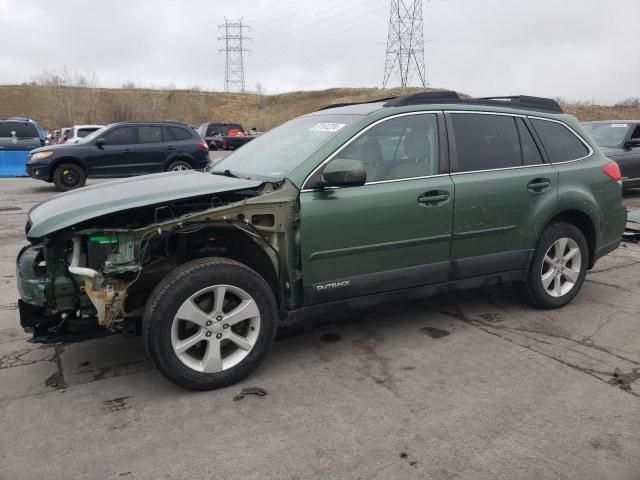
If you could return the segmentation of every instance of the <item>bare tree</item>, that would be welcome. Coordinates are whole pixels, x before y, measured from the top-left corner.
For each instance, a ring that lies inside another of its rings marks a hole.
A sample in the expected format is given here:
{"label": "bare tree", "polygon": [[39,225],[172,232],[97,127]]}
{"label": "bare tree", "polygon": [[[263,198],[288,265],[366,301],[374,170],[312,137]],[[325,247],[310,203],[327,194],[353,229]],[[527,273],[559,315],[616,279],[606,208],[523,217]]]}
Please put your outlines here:
{"label": "bare tree", "polygon": [[615,104],[616,107],[625,107],[636,108],[640,108],[640,98],[638,97],[630,97],[628,98],[623,100]]}

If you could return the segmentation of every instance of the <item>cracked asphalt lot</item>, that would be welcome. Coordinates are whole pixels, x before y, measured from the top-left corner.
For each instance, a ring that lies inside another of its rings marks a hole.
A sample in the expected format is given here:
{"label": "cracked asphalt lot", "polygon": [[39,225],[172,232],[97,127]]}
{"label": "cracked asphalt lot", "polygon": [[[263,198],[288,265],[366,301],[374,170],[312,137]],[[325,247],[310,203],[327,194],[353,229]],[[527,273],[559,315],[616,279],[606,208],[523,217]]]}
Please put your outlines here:
{"label": "cracked asphalt lot", "polygon": [[[146,359],[140,339],[116,336],[68,345],[30,345],[18,325],[14,260],[24,242],[23,227],[29,206],[55,193],[49,185],[28,179],[4,179],[0,181],[0,421],[0,479],[124,478],[128,479],[189,478],[244,479],[286,478],[379,479],[640,479],[640,245],[626,244],[597,264],[574,303],[560,310],[538,311],[522,305],[508,285],[387,306],[282,332],[268,361],[245,382],[219,391],[197,393],[184,391],[163,380]],[[640,192],[625,197],[628,208],[640,208]],[[237,395],[245,388],[260,394]]]}

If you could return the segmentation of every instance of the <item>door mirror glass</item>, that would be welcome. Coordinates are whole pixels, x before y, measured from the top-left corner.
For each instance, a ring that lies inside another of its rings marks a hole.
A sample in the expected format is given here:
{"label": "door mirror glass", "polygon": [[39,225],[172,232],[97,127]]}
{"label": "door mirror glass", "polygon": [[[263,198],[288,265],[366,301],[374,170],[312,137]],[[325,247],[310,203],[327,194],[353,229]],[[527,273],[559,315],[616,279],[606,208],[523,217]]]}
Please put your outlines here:
{"label": "door mirror glass", "polygon": [[331,186],[340,186],[347,187],[364,185],[366,182],[366,171],[364,165],[360,160],[344,159],[335,159],[326,166],[323,173],[324,180]]}
{"label": "door mirror glass", "polygon": [[105,138],[102,137],[97,139],[96,138],[95,145],[100,148],[104,146],[107,143]]}

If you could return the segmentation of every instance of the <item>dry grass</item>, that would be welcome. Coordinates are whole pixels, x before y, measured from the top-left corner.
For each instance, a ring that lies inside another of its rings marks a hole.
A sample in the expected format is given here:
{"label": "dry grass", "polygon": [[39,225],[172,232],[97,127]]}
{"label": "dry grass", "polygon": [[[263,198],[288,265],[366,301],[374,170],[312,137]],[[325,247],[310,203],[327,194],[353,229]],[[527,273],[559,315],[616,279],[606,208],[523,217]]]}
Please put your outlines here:
{"label": "dry grass", "polygon": [[[122,120],[178,120],[196,125],[206,121],[239,121],[248,128],[268,129],[291,118],[333,103],[365,101],[392,96],[409,91],[398,89],[356,88],[337,88],[319,91],[294,92],[276,95],[240,94],[179,90],[113,89],[26,85],[14,86],[0,86],[0,116],[23,115],[36,119],[49,129],[84,123],[109,123]],[[582,121],[604,119],[621,119],[640,118],[640,108],[600,106],[584,103],[562,105],[566,111],[576,116]]]}

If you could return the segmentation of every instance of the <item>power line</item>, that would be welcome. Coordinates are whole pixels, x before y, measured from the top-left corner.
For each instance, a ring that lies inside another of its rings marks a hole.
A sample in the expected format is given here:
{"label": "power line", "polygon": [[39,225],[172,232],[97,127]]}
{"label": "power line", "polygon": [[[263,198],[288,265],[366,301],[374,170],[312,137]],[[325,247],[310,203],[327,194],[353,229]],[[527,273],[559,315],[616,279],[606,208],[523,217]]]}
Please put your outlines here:
{"label": "power line", "polygon": [[217,26],[220,29],[224,29],[224,36],[218,38],[219,41],[223,39],[225,47],[218,51],[225,52],[225,92],[245,92],[244,57],[244,52],[251,51],[245,47],[244,42],[251,39],[244,35],[244,29],[249,29],[250,27],[242,23],[242,18],[237,22],[229,22],[225,16],[225,24]]}
{"label": "power line", "polygon": [[426,87],[427,83],[425,71],[422,5],[422,0],[391,0],[391,10],[390,14],[383,84],[383,88],[386,88],[392,75],[396,75],[401,87],[411,86],[414,81],[419,86]]}

